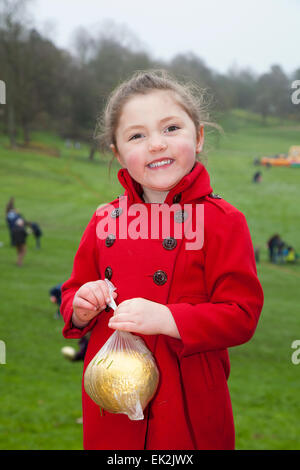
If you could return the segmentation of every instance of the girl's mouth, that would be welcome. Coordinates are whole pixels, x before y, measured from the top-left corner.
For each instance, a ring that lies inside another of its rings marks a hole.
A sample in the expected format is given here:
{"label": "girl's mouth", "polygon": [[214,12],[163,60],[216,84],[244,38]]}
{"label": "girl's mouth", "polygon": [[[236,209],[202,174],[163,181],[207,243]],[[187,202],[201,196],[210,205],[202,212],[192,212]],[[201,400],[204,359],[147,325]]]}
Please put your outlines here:
{"label": "girl's mouth", "polygon": [[164,159],[159,161],[158,161],[148,164],[147,167],[151,169],[165,168],[170,166],[174,161],[173,159]]}

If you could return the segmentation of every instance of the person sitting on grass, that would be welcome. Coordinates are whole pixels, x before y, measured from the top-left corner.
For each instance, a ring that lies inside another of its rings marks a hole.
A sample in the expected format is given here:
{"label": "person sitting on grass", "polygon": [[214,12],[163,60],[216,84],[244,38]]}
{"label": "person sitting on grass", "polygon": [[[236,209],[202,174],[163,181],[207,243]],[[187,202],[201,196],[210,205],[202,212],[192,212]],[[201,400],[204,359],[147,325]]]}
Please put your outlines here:
{"label": "person sitting on grass", "polygon": [[295,250],[292,246],[288,246],[287,250],[288,252],[285,258],[285,260],[288,264],[289,263],[295,264],[296,262],[296,258],[297,256]]}

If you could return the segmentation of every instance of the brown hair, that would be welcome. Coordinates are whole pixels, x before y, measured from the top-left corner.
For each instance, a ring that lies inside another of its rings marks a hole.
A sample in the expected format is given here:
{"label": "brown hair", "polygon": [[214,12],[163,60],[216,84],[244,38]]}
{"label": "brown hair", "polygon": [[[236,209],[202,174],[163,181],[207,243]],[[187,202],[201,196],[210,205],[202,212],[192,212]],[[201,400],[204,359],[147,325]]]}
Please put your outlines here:
{"label": "brown hair", "polygon": [[197,133],[201,124],[217,127],[217,125],[209,121],[209,100],[206,90],[201,89],[194,83],[180,83],[165,70],[160,69],[158,70],[138,71],[134,73],[132,77],[118,86],[110,95],[105,108],[103,114],[98,121],[95,134],[95,138],[99,140],[102,147],[108,147],[112,144],[117,148],[116,138],[115,136],[123,106],[134,96],[138,94],[145,94],[150,93],[156,90],[172,91],[177,102],[191,118],[195,126]]}

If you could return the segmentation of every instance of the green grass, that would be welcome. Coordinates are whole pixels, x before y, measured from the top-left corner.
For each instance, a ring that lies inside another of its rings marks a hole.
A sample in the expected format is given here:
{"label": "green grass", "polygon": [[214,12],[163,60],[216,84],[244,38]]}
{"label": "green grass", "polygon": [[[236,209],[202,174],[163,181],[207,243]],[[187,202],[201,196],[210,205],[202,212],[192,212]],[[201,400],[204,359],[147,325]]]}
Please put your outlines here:
{"label": "green grass", "polygon": [[[76,422],[81,416],[81,391],[82,363],[70,363],[62,357],[60,350],[65,345],[77,346],[77,340],[65,340],[61,333],[63,321],[55,318],[55,307],[50,303],[48,293],[50,287],[69,277],[75,252],[82,233],[96,207],[103,202],[111,200],[124,191],[116,178],[117,165],[112,167],[111,179],[108,174],[108,158],[96,156],[95,162],[88,161],[88,148],[67,149],[59,138],[46,133],[34,134],[34,141],[61,149],[61,158],[50,157],[36,152],[8,150],[6,137],[0,135],[0,167],[1,181],[0,206],[3,216],[0,222],[1,296],[0,339],[6,343],[6,364],[0,365],[1,410],[0,415],[0,449],[82,449],[82,425]],[[207,164],[214,190],[246,214],[254,245],[261,247],[261,261],[257,267],[265,295],[265,304],[255,335],[249,343],[230,349],[231,373],[229,381],[236,427],[236,449],[300,449],[299,436],[300,405],[299,400],[300,365],[291,364],[292,342],[300,338],[299,323],[299,296],[300,266],[276,266],[268,264],[266,241],[276,231],[300,252],[300,221],[299,217],[300,185],[300,168],[262,168],[263,182],[259,185],[253,185],[252,176],[257,167],[253,166],[253,159],[258,156],[282,152],[286,153],[291,145],[300,144],[300,124],[270,120],[264,127],[257,116],[236,110],[221,121],[226,134],[218,139],[213,132],[207,139],[211,149]],[[9,243],[8,232],[4,218],[5,205],[11,196],[15,197],[16,205],[27,219],[39,222],[44,232],[41,251],[36,249],[32,237],[28,236],[28,250],[23,268],[15,266],[16,253]]]}

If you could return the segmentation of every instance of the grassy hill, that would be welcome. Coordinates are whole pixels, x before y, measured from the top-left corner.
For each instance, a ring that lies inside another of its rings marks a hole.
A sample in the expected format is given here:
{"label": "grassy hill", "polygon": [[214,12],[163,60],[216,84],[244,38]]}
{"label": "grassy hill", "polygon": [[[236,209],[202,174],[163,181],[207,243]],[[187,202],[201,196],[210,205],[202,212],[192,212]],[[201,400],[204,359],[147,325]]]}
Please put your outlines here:
{"label": "grassy hill", "polygon": [[[98,154],[94,162],[87,161],[88,150],[84,145],[79,149],[69,148],[58,138],[49,134],[37,133],[32,138],[41,148],[16,150],[7,149],[8,140],[0,135],[0,167],[1,181],[0,204],[3,218],[0,222],[1,296],[0,339],[6,343],[6,364],[0,364],[1,409],[0,414],[0,449],[82,449],[81,400],[82,363],[70,363],[61,356],[60,349],[67,344],[77,347],[77,340],[65,340],[61,333],[63,322],[55,317],[55,307],[50,303],[48,292],[51,287],[69,277],[74,256],[82,233],[96,207],[103,202],[111,200],[124,191],[116,179],[117,165],[113,165],[110,178],[108,172],[108,158]],[[260,246],[261,256],[258,271],[265,295],[265,304],[257,330],[252,340],[247,344],[230,349],[231,373],[229,381],[236,426],[236,448],[241,449],[300,449],[299,438],[300,405],[298,396],[300,376],[300,367],[291,363],[292,341],[300,339],[299,322],[299,297],[300,265],[288,266],[271,265],[268,261],[266,241],[276,231],[300,252],[300,223],[299,212],[300,190],[300,168],[261,168],[264,180],[258,185],[252,184],[252,177],[257,168],[253,164],[253,159],[258,156],[284,152],[292,145],[300,144],[300,123],[269,121],[264,127],[257,116],[239,111],[235,111],[222,118],[225,135],[218,138],[214,132],[207,136],[209,150],[207,165],[214,190],[246,214],[254,245]],[[41,250],[36,249],[33,237],[28,237],[28,250],[23,268],[15,266],[16,254],[10,243],[4,216],[6,202],[11,196],[15,197],[16,205],[27,219],[39,222],[44,233]],[[41,150],[49,146],[60,150],[60,157],[50,156]]]}

